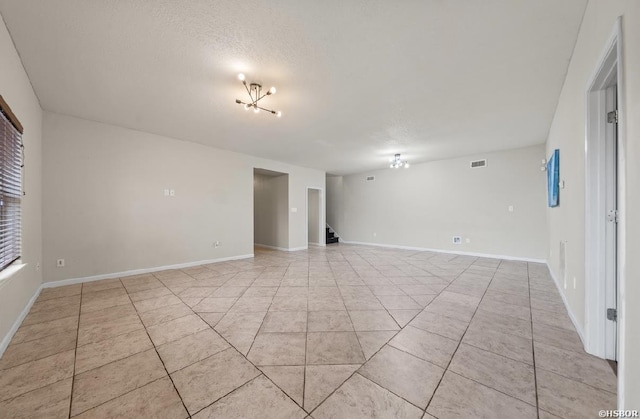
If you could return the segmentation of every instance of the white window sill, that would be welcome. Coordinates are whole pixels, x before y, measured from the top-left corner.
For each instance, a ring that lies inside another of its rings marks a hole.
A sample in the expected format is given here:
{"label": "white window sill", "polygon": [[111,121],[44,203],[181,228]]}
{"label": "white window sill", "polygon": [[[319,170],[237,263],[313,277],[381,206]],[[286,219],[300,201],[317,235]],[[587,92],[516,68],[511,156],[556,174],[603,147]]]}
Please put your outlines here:
{"label": "white window sill", "polygon": [[1,283],[9,279],[22,269],[28,265],[24,263],[23,263],[19,260],[18,260],[13,263],[0,272],[0,283]]}

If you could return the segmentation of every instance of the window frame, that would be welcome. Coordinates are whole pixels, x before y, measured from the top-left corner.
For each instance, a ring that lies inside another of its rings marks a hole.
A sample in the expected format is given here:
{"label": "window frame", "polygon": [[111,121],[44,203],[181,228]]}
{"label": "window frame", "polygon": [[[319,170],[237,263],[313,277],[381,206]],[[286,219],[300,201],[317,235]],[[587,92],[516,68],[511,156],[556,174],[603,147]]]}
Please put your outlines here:
{"label": "window frame", "polygon": [[[7,243],[2,243],[0,250],[0,255],[2,255],[6,249],[16,248],[15,253],[11,255],[10,259],[0,259],[0,273],[3,273],[21,259],[22,255],[22,220],[21,220],[23,188],[24,148],[22,137],[24,130],[22,125],[2,96],[0,94],[0,112],[4,118],[11,124],[17,133],[17,140],[19,144],[12,144],[3,138],[0,144],[2,153],[10,153],[10,155],[3,155],[1,160],[3,165],[7,164],[8,167],[1,167],[2,175],[7,173],[12,174],[9,178],[13,182],[13,186],[5,188],[6,184],[2,184],[0,188],[0,200],[2,203],[0,210],[1,220],[5,220],[5,214],[14,211],[8,219],[14,216],[17,220],[11,220],[12,226],[7,226],[5,232],[0,225],[0,233],[5,233],[11,237],[7,239]],[[11,233],[10,230],[14,224],[17,226],[17,233]],[[14,193],[7,193],[7,189],[14,189]],[[17,170],[17,180],[15,175]],[[19,192],[15,192],[16,188]]]}

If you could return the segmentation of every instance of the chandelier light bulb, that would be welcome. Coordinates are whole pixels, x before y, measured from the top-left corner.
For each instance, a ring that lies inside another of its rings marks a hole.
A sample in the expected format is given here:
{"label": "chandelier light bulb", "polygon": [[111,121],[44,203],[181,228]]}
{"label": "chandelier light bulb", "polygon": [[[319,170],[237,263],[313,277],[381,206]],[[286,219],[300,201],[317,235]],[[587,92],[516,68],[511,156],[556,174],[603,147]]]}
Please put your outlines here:
{"label": "chandelier light bulb", "polygon": [[245,104],[244,107],[245,111],[249,110],[250,109],[250,105],[249,104]]}
{"label": "chandelier light bulb", "polygon": [[256,114],[260,112],[260,109],[256,106],[258,105],[254,105],[254,113],[256,113]]}
{"label": "chandelier light bulb", "polygon": [[405,168],[409,168],[409,164],[407,161],[405,164]]}
{"label": "chandelier light bulb", "polygon": [[282,112],[281,111],[277,111],[276,114],[277,117],[281,117],[282,116]]}
{"label": "chandelier light bulb", "polygon": [[240,81],[245,81],[245,75],[243,73],[239,73],[238,76],[237,76]]}
{"label": "chandelier light bulb", "polygon": [[269,90],[269,94],[274,94],[276,93],[276,89],[275,87],[271,87]]}

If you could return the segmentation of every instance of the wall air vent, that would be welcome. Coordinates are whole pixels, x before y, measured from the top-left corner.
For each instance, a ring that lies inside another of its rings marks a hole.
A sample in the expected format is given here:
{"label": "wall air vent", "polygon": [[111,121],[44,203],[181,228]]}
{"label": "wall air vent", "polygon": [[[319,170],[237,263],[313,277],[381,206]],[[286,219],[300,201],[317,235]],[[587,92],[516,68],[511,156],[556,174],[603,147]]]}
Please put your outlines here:
{"label": "wall air vent", "polygon": [[367,176],[366,179],[366,181],[375,181],[375,176]]}
{"label": "wall air vent", "polygon": [[488,160],[485,159],[481,160],[471,161],[470,166],[472,168],[479,168],[486,167],[487,165],[487,161]]}

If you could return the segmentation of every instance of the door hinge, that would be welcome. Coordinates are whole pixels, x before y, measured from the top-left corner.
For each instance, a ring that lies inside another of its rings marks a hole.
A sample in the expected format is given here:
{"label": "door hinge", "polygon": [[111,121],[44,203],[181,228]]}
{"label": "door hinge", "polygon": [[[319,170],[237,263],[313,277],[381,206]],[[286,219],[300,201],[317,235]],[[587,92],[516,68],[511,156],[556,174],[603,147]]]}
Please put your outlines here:
{"label": "door hinge", "polygon": [[616,320],[617,322],[617,309],[613,308],[609,308],[608,310],[607,308],[607,319],[615,322]]}
{"label": "door hinge", "polygon": [[618,122],[618,110],[616,110],[609,112],[607,115],[607,122],[609,123],[613,123],[617,124]]}
{"label": "door hinge", "polygon": [[609,210],[607,214],[607,218],[609,222],[618,223],[619,219],[619,211],[617,210]]}

